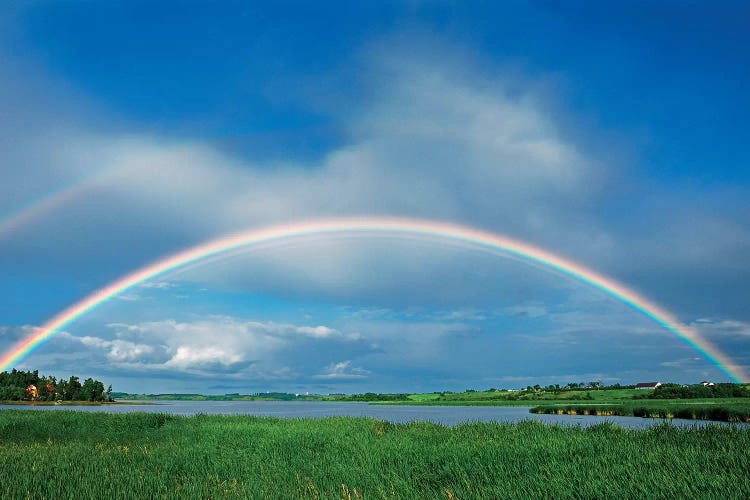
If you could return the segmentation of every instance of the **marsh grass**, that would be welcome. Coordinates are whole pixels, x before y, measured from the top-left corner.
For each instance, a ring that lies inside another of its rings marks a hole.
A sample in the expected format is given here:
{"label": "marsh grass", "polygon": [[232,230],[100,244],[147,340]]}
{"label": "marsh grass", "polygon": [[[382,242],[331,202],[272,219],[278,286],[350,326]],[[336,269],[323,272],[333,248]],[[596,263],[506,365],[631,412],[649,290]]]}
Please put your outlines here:
{"label": "marsh grass", "polygon": [[570,415],[625,416],[630,416],[650,418],[676,418],[698,420],[708,420],[728,422],[750,422],[750,408],[747,403],[735,404],[726,401],[720,404],[694,403],[681,401],[676,403],[665,403],[658,400],[643,402],[643,401],[621,404],[603,404],[599,405],[575,404],[564,404],[542,405],[530,409],[530,413]]}
{"label": "marsh grass", "polygon": [[531,422],[516,424],[473,423],[450,428],[430,423],[395,424],[369,419],[339,418],[311,419],[279,419],[244,416],[208,416],[182,417],[154,414],[112,414],[64,411],[48,412],[0,410],[0,498],[120,498],[124,497],[379,498],[678,497],[750,498],[747,465],[750,461],[750,431],[725,426],[679,429],[667,424],[644,430],[626,430],[608,423],[584,428],[557,427]]}

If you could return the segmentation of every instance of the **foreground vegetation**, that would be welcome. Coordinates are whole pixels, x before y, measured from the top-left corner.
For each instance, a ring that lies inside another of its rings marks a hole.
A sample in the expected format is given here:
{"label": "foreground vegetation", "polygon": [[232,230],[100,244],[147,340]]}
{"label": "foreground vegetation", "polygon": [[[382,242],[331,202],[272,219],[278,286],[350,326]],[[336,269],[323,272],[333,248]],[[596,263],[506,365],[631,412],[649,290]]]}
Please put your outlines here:
{"label": "foreground vegetation", "polygon": [[429,423],[398,425],[367,419],[340,418],[288,420],[242,416],[210,416],[180,417],[157,414],[116,414],[77,412],[0,411],[0,498],[185,497],[355,498],[622,497],[705,497],[750,498],[747,464],[750,460],[750,431],[729,427],[679,429],[667,424],[646,430],[627,430],[608,424],[584,428],[554,427],[532,422],[517,424],[474,423],[449,428]]}

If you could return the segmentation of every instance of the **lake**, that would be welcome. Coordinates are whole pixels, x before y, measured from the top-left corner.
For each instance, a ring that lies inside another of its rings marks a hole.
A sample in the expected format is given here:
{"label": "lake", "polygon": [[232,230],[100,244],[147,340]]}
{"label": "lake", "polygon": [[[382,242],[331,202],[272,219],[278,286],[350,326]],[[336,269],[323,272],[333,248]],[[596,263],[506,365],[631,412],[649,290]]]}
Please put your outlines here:
{"label": "lake", "polygon": [[[18,409],[44,411],[95,411],[113,413],[140,412],[193,415],[200,413],[233,415],[240,414],[284,418],[320,418],[334,416],[344,416],[374,418],[399,423],[415,421],[429,421],[449,426],[473,421],[494,422],[514,422],[533,420],[546,423],[579,426],[588,426],[604,422],[611,422],[626,428],[645,428],[667,420],[635,417],[612,416],[608,417],[531,414],[528,407],[428,406],[371,405],[366,403],[345,402],[221,401],[163,401],[150,404],[107,405],[99,406],[56,406],[0,405],[0,409]],[[671,419],[674,425],[683,427],[707,425],[712,422],[697,420]],[[746,424],[734,424],[720,423],[726,425],[750,426]]]}

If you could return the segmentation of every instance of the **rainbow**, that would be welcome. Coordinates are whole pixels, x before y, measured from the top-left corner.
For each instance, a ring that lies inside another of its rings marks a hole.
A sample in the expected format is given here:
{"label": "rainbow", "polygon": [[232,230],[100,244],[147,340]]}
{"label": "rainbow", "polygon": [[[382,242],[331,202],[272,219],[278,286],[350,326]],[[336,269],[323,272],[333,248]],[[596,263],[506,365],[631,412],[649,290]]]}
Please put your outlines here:
{"label": "rainbow", "polygon": [[281,225],[231,234],[190,248],[157,261],[121,278],[98,290],[54,316],[36,331],[5,354],[0,360],[0,371],[11,369],[59,332],[107,301],[147,281],[181,269],[188,265],[237,250],[293,238],[326,235],[372,233],[434,238],[469,245],[510,256],[552,271],[556,271],[605,293],[650,318],[693,348],[735,382],[749,380],[742,368],[694,330],[678,321],[673,315],[615,281],[577,264],[534,246],[496,234],[473,228],[437,221],[382,217],[357,217],[328,219]]}
{"label": "rainbow", "polygon": [[78,180],[67,187],[48,193],[10,213],[0,216],[0,239],[5,237],[42,218],[48,214],[53,213],[61,207],[72,203],[98,188],[109,185],[112,181],[112,176],[117,173],[117,168],[111,167],[83,179]]}
{"label": "rainbow", "polygon": [[29,224],[73,200],[86,190],[86,186],[75,186],[72,188],[57,192],[52,193],[41,199],[25,206],[13,213],[9,213],[0,218],[0,238],[18,230],[24,226]]}

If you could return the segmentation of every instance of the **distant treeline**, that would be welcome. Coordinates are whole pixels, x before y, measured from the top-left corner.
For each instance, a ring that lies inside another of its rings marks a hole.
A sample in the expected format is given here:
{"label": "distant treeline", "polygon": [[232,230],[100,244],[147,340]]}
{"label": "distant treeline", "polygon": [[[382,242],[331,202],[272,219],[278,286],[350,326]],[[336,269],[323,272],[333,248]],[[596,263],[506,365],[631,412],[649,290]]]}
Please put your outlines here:
{"label": "distant treeline", "polygon": [[259,401],[263,400],[280,401],[285,401],[315,399],[315,396],[307,396],[288,393],[274,392],[247,394],[234,393],[222,395],[181,394],[180,393],[164,394],[140,394],[132,393],[116,392],[112,394],[113,398],[120,400],[142,400],[146,401],[151,400],[178,401]]}
{"label": "distant treeline", "polygon": [[336,396],[334,400],[341,401],[361,401],[365,402],[374,401],[403,401],[409,399],[409,394],[402,393],[392,394],[383,394],[368,392],[369,393]]}
{"label": "distant treeline", "polygon": [[703,385],[699,384],[686,386],[668,383],[658,387],[649,394],[644,395],[642,398],[655,399],[687,399],[710,398],[745,398],[750,397],[750,389],[742,385],[729,383],[721,383],[713,385]]}
{"label": "distant treeline", "polygon": [[82,384],[77,376],[72,376],[68,379],[58,379],[53,376],[39,375],[38,371],[22,371],[14,369],[10,372],[0,372],[0,401],[20,401],[24,400],[47,401],[76,401],[99,402],[112,401],[112,389],[110,385],[106,390],[102,382],[88,377]]}

